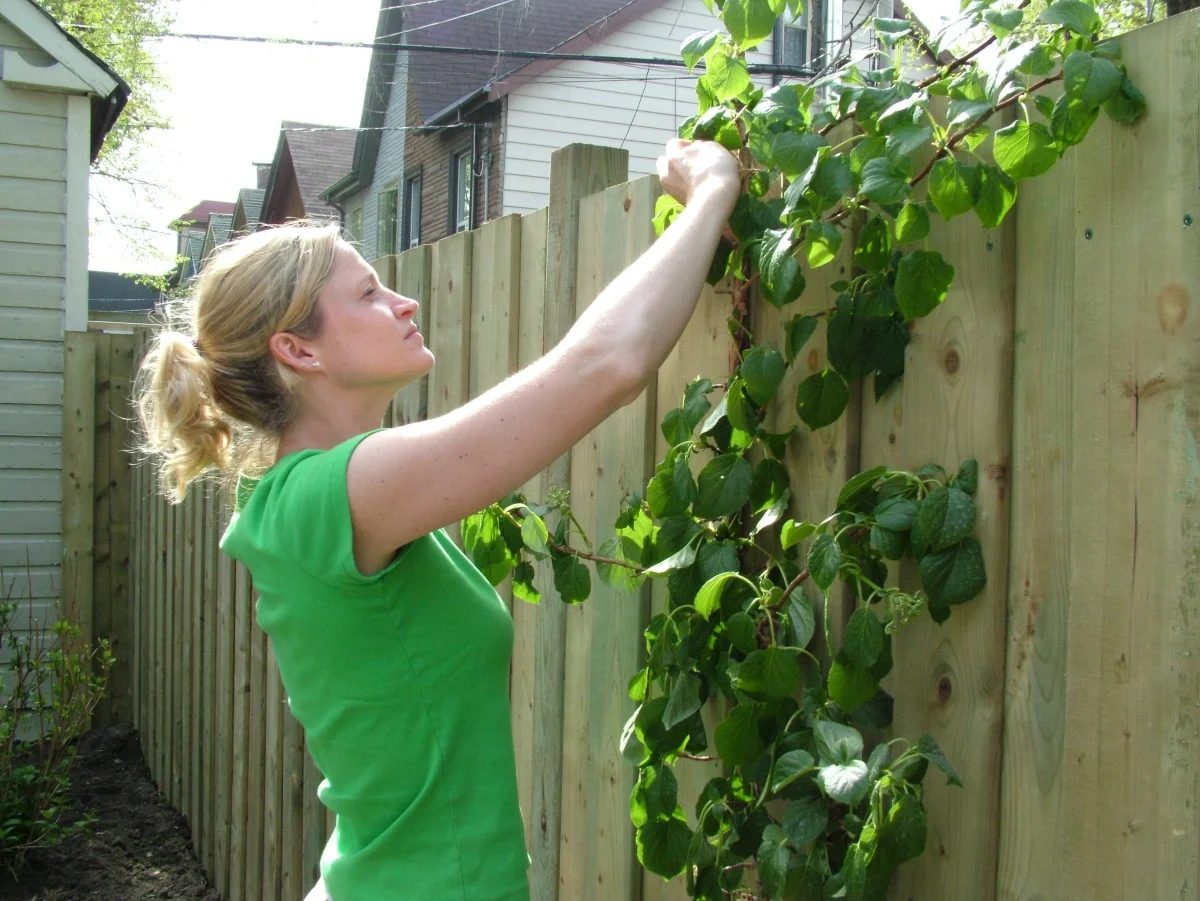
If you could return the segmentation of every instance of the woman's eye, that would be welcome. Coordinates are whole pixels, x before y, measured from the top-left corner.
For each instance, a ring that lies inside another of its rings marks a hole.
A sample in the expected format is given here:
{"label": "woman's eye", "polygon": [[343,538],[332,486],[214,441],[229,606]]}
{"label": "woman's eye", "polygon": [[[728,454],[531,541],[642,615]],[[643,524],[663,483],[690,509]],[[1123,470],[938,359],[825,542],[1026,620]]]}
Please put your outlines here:
{"label": "woman's eye", "polygon": [[373,295],[376,291],[375,287],[370,287],[365,291],[364,296],[369,297]]}

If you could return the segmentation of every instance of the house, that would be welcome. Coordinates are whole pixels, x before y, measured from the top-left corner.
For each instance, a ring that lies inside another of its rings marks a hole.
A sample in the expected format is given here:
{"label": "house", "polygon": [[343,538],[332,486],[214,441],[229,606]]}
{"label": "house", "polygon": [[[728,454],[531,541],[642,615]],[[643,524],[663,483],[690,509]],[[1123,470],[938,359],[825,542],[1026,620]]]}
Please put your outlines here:
{"label": "house", "polygon": [[233,237],[241,236],[256,230],[261,220],[261,213],[265,191],[261,188],[254,189],[242,189],[235,204],[231,224],[231,233]]}
{"label": "house", "polygon": [[[365,256],[371,259],[434,240],[502,215],[532,211],[548,202],[550,153],[575,141],[629,149],[631,177],[653,173],[663,145],[696,110],[695,77],[680,68],[617,64],[585,60],[524,60],[505,54],[506,50],[611,56],[678,59],[680,45],[690,34],[722,27],[702,0],[531,0],[518,6],[479,7],[470,0],[400,4],[388,0],[381,10],[352,171],[324,195],[343,210],[348,235],[360,241]],[[878,11],[855,0],[825,0],[811,4],[813,12],[778,28],[775,36],[750,54],[750,61],[806,69],[822,66],[848,22]],[[409,44],[492,49],[481,55],[396,49],[397,34]],[[860,53],[870,44],[869,35],[859,35],[850,50]]]}
{"label": "house", "polygon": [[88,304],[90,321],[145,322],[156,308],[160,297],[159,290],[136,277],[113,272],[88,271]]}
{"label": "house", "polygon": [[232,230],[233,214],[215,214],[210,217],[209,226],[204,237],[200,257],[202,266],[208,259],[215,249],[229,240]]}
{"label": "house", "polygon": [[260,225],[282,224],[288,221],[302,218],[337,220],[341,213],[321,197],[321,193],[350,170],[355,146],[355,130],[285,120],[282,124],[276,151],[264,189],[260,218]]}
{"label": "house", "polygon": [[204,200],[177,218],[171,227],[178,232],[176,256],[187,256],[190,239],[197,236],[202,240],[207,232],[210,218],[214,214],[233,214],[234,204],[224,201]]}
{"label": "house", "polygon": [[63,589],[63,383],[66,331],[86,331],[88,316],[88,171],[129,97],[129,88],[113,70],[74,39],[32,0],[0,0],[0,569],[3,573],[0,597],[29,599],[31,615],[44,622]]}

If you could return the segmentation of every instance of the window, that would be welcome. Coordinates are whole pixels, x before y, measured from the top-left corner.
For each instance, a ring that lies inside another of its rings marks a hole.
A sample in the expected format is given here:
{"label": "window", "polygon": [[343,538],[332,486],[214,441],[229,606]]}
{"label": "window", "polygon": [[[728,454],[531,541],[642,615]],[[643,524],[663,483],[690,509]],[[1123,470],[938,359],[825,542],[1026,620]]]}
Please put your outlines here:
{"label": "window", "polygon": [[455,154],[451,157],[450,172],[450,230],[456,233],[470,229],[472,224],[472,199],[473,191],[472,154],[469,149]]}
{"label": "window", "polygon": [[809,25],[808,10],[807,5],[800,15],[793,22],[782,27],[782,44],[781,65],[801,67],[807,66],[810,60],[809,45]]}
{"label": "window", "polygon": [[356,246],[360,246],[363,238],[363,208],[360,206],[348,213],[346,227],[346,236],[348,241]]}
{"label": "window", "polygon": [[378,200],[378,240],[377,255],[384,256],[396,253],[397,247],[397,191],[394,187],[381,193]]}
{"label": "window", "polygon": [[777,35],[776,64],[796,67],[819,67],[824,61],[825,3],[820,0],[812,0],[797,17],[790,22],[783,19]]}
{"label": "window", "polygon": [[409,249],[420,245],[421,201],[422,180],[420,172],[407,178],[405,182],[404,195],[402,249]]}

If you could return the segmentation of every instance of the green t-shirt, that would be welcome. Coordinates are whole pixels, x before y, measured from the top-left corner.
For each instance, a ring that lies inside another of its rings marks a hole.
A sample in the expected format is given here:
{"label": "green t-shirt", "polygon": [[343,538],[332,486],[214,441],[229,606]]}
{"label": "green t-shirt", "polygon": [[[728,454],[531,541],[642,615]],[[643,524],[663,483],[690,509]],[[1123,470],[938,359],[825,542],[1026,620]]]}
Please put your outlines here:
{"label": "green t-shirt", "polygon": [[441,529],[408,544],[384,570],[367,578],[358,573],[345,477],[350,456],[365,434],[327,451],[303,451],[286,456],[245,491],[221,543],[222,549],[248,567],[255,583],[257,622],[270,639],[292,713],[304,728],[311,756],[324,777],[317,795],[336,815],[336,828],[322,856],[321,869],[331,901],[393,901],[410,898],[443,901],[528,901],[527,854],[517,792],[508,691],[513,634],[511,617],[495,590]]}

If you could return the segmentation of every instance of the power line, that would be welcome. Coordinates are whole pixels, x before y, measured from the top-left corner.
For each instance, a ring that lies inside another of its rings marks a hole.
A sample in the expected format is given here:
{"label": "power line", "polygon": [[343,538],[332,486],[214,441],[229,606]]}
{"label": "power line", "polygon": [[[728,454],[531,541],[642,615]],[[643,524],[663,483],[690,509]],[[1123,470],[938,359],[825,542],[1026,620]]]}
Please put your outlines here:
{"label": "power line", "polygon": [[499,8],[508,5],[516,0],[501,0],[493,5],[470,11],[443,20],[412,27],[396,33],[391,36],[398,36],[440,26]]}
{"label": "power line", "polygon": [[[156,34],[147,33],[141,34],[125,33],[120,36],[160,39],[175,38],[182,39],[296,46],[316,48],[367,49],[388,49],[456,55],[491,56],[528,60],[576,61],[643,66],[647,65],[677,68],[686,66],[682,59],[645,57],[613,56],[579,53],[560,53],[489,48],[417,44],[384,41],[358,42],[176,32],[167,32]],[[747,65],[750,74],[810,77],[815,72],[808,67],[801,67],[760,63],[751,63]]]}

